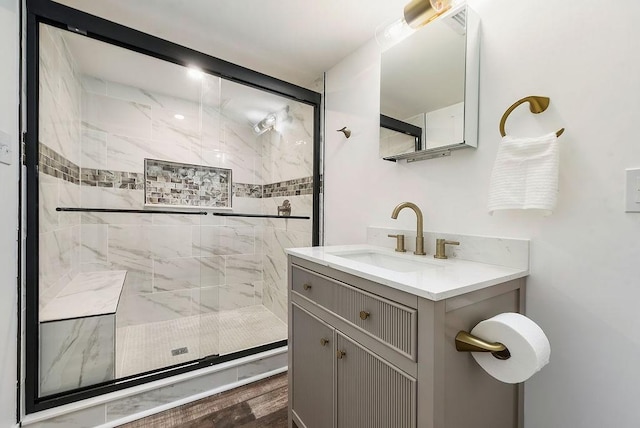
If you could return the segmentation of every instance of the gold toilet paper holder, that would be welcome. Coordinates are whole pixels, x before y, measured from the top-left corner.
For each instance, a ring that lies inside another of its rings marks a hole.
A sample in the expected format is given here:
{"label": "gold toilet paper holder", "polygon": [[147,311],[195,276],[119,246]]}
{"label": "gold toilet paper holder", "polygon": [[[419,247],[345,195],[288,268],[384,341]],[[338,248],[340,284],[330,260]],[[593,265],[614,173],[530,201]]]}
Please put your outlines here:
{"label": "gold toilet paper holder", "polygon": [[460,352],[490,352],[496,359],[504,360],[509,359],[511,355],[508,349],[504,344],[497,342],[488,342],[465,331],[459,331],[455,338],[456,350]]}

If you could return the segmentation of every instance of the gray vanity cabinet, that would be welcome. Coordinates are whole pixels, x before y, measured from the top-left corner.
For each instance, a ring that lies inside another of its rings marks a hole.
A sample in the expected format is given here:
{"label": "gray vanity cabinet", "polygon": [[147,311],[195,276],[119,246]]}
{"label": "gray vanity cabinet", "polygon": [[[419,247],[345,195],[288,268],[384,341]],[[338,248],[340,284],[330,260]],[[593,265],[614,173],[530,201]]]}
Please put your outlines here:
{"label": "gray vanity cabinet", "polygon": [[415,409],[416,381],[345,335],[338,333],[337,345],[339,354],[341,358],[337,360],[337,427],[381,427],[408,428],[415,427],[416,413]]}
{"label": "gray vanity cabinet", "polygon": [[412,308],[296,265],[290,267],[290,362],[290,401],[292,420],[299,428],[333,427],[344,428],[373,427],[414,428],[416,424],[416,379],[393,364],[402,361],[409,367],[415,366],[416,340],[416,309]]}
{"label": "gray vanity cabinet", "polygon": [[[293,303],[291,307],[292,319],[292,333],[291,348],[296,357],[291,366],[296,375],[291,384],[290,393],[292,409],[305,424],[307,428],[331,428],[333,424],[333,391],[334,385],[333,378],[335,354],[334,330],[322,321],[305,311]],[[307,388],[308,385],[313,385],[313,388]]]}
{"label": "gray vanity cabinet", "polygon": [[296,304],[291,303],[292,331],[291,344],[293,356],[291,370],[294,375],[291,384],[291,408],[296,420],[301,421],[306,428],[357,427],[376,427],[415,428],[415,409],[416,381],[340,332],[334,329]]}
{"label": "gray vanity cabinet", "polygon": [[470,331],[478,322],[503,312],[524,312],[524,279],[517,279],[443,300],[433,301],[300,258],[290,255],[288,264],[289,288],[289,426],[301,428],[456,428],[468,427],[495,428],[522,428],[522,385],[511,385],[498,382],[479,367],[469,353],[460,353],[455,350],[454,337],[459,330]]}

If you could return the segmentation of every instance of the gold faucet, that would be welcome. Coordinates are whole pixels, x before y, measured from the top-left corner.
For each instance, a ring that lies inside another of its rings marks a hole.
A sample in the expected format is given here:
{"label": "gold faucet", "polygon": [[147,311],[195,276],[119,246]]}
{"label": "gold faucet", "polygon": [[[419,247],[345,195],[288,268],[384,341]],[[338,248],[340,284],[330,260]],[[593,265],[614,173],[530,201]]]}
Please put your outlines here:
{"label": "gold faucet", "polygon": [[392,213],[391,218],[396,219],[400,211],[405,208],[411,208],[416,214],[417,220],[416,250],[415,248],[414,254],[419,255],[425,255],[424,246],[423,223],[423,214],[418,206],[410,202],[403,202],[395,207]]}
{"label": "gold faucet", "polygon": [[456,241],[451,241],[443,239],[436,239],[436,253],[433,258],[442,259],[446,259],[448,258],[445,253],[445,245],[460,245],[460,242]]}
{"label": "gold faucet", "polygon": [[401,234],[389,234],[388,237],[395,238],[396,238],[396,247],[395,251],[398,252],[406,252],[405,245],[405,235]]}

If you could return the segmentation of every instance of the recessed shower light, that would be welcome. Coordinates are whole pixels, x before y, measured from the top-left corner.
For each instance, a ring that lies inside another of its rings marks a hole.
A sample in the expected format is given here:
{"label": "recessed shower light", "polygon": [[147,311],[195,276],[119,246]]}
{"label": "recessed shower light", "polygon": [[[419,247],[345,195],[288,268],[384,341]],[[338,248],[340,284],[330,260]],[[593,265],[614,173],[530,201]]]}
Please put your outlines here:
{"label": "recessed shower light", "polygon": [[202,70],[196,67],[189,67],[188,74],[191,78],[196,79],[200,79],[203,77],[204,73]]}
{"label": "recessed shower light", "polygon": [[176,119],[181,120],[185,119],[185,116],[181,114],[175,114],[174,117]]}

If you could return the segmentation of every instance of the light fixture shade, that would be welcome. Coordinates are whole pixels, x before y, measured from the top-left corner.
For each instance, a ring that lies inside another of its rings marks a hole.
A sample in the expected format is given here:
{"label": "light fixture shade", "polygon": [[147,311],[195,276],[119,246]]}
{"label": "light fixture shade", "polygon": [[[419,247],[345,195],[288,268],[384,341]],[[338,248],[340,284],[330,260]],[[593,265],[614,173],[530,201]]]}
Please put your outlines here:
{"label": "light fixture shade", "polygon": [[404,18],[405,20],[411,28],[416,29],[425,25],[436,18],[442,13],[451,7],[452,0],[411,0],[404,8]]}
{"label": "light fixture shade", "polygon": [[376,29],[375,38],[380,47],[387,48],[411,35],[415,30],[408,25],[404,18],[397,18],[381,25]]}

